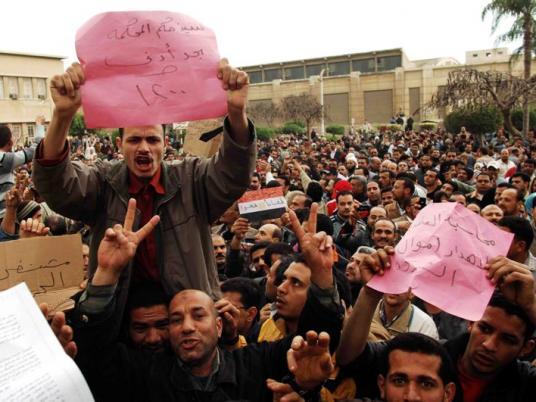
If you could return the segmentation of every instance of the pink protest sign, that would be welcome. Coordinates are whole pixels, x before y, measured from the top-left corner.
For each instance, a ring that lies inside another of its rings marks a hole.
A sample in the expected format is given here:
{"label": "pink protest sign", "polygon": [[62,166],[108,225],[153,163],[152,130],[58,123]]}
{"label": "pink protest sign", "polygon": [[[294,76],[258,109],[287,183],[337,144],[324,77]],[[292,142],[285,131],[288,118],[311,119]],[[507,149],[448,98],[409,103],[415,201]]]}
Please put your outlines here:
{"label": "pink protest sign", "polygon": [[458,203],[433,203],[420,212],[408,231],[398,244],[391,260],[391,268],[381,277],[374,277],[367,285],[384,293],[399,294],[405,292],[410,288],[415,295],[451,314],[473,321],[480,320],[495,288],[486,277],[487,272],[484,267],[488,260],[496,256],[507,254],[513,235],[500,229]]}
{"label": "pink protest sign", "polygon": [[219,57],[215,35],[208,27],[185,15],[161,11],[111,12],[94,16],[78,30],[76,37],[76,52],[86,74],[86,82],[82,87],[82,101],[87,127],[122,127],[196,120],[221,116],[226,113],[226,95],[217,76]]}

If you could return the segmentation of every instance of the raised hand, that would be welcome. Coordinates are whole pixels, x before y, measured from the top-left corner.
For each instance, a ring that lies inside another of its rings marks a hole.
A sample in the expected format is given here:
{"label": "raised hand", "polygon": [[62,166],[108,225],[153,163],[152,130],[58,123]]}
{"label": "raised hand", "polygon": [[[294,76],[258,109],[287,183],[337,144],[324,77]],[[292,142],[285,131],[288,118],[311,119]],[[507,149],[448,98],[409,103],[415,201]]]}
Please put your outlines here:
{"label": "raised hand", "polygon": [[6,209],[9,208],[14,209],[16,210],[19,205],[21,201],[21,198],[20,193],[16,186],[14,186],[6,193],[5,200],[5,205]]}
{"label": "raised hand", "polygon": [[[77,355],[77,348],[76,344],[73,340],[73,331],[71,327],[66,324],[65,316],[63,312],[58,312],[54,314],[54,315],[50,324],[51,328],[55,335],[58,340],[62,346],[66,354],[73,358]],[[42,303],[38,306],[47,320],[49,316],[49,309],[47,303]]]}
{"label": "raised hand", "polygon": [[238,322],[240,313],[237,307],[234,306],[228,299],[222,298],[215,303],[215,307],[219,315],[222,319],[223,323],[222,337],[226,340],[233,340],[237,338],[238,334]]}
{"label": "raised hand", "polygon": [[81,105],[81,101],[80,86],[85,82],[85,75],[80,64],[78,63],[74,63],[61,75],[57,75],[52,78],[50,85],[51,95],[55,105],[56,112],[67,117],[73,117]]}
{"label": "raised hand", "polygon": [[245,218],[238,218],[233,224],[231,228],[231,231],[237,239],[242,240],[249,229],[250,228],[249,221]]}
{"label": "raised hand", "polygon": [[153,216],[142,228],[135,232],[132,231],[136,209],[136,199],[129,199],[128,206],[123,227],[117,223],[113,228],[107,229],[101,242],[97,253],[98,265],[97,270],[92,280],[92,284],[101,286],[116,283],[123,269],[135,255],[138,246],[154,229],[159,221],[159,216]]}
{"label": "raised hand", "polygon": [[318,212],[318,203],[313,203],[310,209],[309,218],[304,228],[300,223],[294,211],[289,210],[289,216],[292,229],[299,242],[300,248],[303,253],[308,266],[311,270],[311,280],[318,286],[325,289],[333,286],[333,276],[332,272],[333,260],[333,241],[331,237],[324,232],[316,233],[317,218]]}
{"label": "raised hand", "polygon": [[536,298],[535,293],[535,283],[533,275],[526,265],[517,262],[503,256],[498,256],[490,260],[485,267],[488,271],[488,277],[492,283],[496,285],[505,297],[513,303],[521,307],[530,314],[534,311]]}
{"label": "raised hand", "polygon": [[38,237],[48,235],[51,229],[47,227],[38,219],[29,218],[26,220],[22,220],[20,224],[19,232],[19,236],[21,239],[24,238]]}
{"label": "raised hand", "polygon": [[231,66],[226,58],[221,58],[218,69],[218,77],[222,82],[223,89],[227,91],[228,97],[228,103],[229,113],[236,112],[241,112],[245,111],[248,96],[249,78],[246,72],[242,71]]}
{"label": "raised hand", "polygon": [[322,332],[318,335],[315,331],[308,331],[305,340],[300,336],[296,336],[292,342],[291,347],[287,353],[287,361],[290,372],[294,375],[296,383],[304,390],[310,390],[315,388],[328,379],[334,368],[334,365],[329,350],[329,344],[330,338],[327,333]]}

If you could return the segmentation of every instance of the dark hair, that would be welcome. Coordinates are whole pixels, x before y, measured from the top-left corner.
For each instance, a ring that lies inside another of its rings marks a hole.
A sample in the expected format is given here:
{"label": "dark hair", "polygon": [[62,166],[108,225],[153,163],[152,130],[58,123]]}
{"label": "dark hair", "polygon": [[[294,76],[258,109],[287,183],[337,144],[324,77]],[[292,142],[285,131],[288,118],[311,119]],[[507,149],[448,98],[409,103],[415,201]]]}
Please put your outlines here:
{"label": "dark hair", "polygon": [[293,249],[289,244],[281,242],[272,243],[266,247],[263,259],[267,265],[273,265],[272,259],[272,255],[277,254],[284,256],[289,255],[293,253]]}
{"label": "dark hair", "polygon": [[499,291],[495,291],[488,305],[492,307],[500,308],[505,311],[506,314],[510,315],[514,315],[521,319],[525,324],[525,330],[523,335],[525,341],[529,339],[533,334],[535,329],[535,326],[523,308],[511,302],[502,295]]}
{"label": "dark hair", "polygon": [[[119,133],[119,137],[122,139],[124,132],[124,128],[118,128]],[[165,138],[166,126],[165,124],[161,124],[163,137]]]}
{"label": "dark hair", "polygon": [[440,203],[443,196],[448,198],[447,194],[443,191],[438,191],[434,194],[433,199],[433,203]]}
{"label": "dark hair", "polygon": [[339,199],[342,195],[343,196],[351,195],[353,198],[353,193],[350,191],[340,191],[336,196],[336,202],[338,205]]}
{"label": "dark hair", "polygon": [[10,129],[9,126],[8,126],[4,124],[0,124],[0,148],[5,146],[12,138],[12,134]]}
{"label": "dark hair", "polygon": [[272,243],[268,241],[261,241],[254,243],[252,247],[250,249],[250,255],[254,253],[256,251],[260,249],[264,249],[268,247]]}
{"label": "dark hair", "polygon": [[512,234],[513,232],[515,241],[525,241],[525,250],[529,249],[534,239],[534,234],[531,225],[529,221],[521,217],[515,216],[504,216],[498,223],[498,225],[509,229]]}
{"label": "dark hair", "polygon": [[525,183],[529,183],[530,181],[530,177],[526,174],[521,172],[517,172],[512,175],[510,179],[510,182],[512,182],[512,179],[515,178],[520,177]]}
{"label": "dark hair", "polygon": [[448,184],[452,186],[453,190],[453,192],[457,192],[458,191],[458,187],[457,183],[454,182],[450,180],[443,182],[443,185]]}
{"label": "dark hair", "polygon": [[259,306],[261,297],[260,292],[260,288],[254,280],[247,278],[240,277],[236,277],[227,280],[221,284],[220,288],[222,293],[229,292],[238,292],[241,296],[241,302],[247,310],[251,307],[261,308]]}
{"label": "dark hair", "polygon": [[278,179],[282,179],[284,181],[285,185],[285,186],[289,186],[291,184],[290,181],[289,177],[286,175],[279,175],[275,178]]}
{"label": "dark hair", "polygon": [[130,320],[130,312],[135,309],[142,308],[147,308],[158,305],[163,305],[168,306],[170,300],[159,283],[151,282],[144,282],[131,287],[129,292],[125,316],[128,321]]}
{"label": "dark hair", "polygon": [[308,185],[306,191],[307,196],[309,196],[313,202],[320,202],[322,201],[323,193],[324,192],[322,187],[319,183],[315,181],[311,181]]}
{"label": "dark hair", "polygon": [[[334,230],[333,228],[333,224],[331,220],[327,215],[318,213],[317,218],[317,223],[316,227],[317,233],[322,231],[329,235],[333,235]],[[310,209],[308,208],[303,208],[295,211],[295,212],[301,224],[309,219]]]}
{"label": "dark hair", "polygon": [[396,180],[403,181],[404,185],[404,189],[409,189],[410,191],[410,195],[414,195],[413,194],[415,190],[415,184],[407,177],[401,177],[396,179]]}
{"label": "dark hair", "polygon": [[396,175],[396,179],[401,179],[406,178],[410,180],[414,183],[417,181],[417,177],[416,176],[413,172],[408,171],[406,172],[401,172]]}
{"label": "dark hair", "polygon": [[382,195],[387,192],[392,192],[393,190],[392,186],[387,186],[383,188],[380,191],[381,195]]}
{"label": "dark hair", "polygon": [[447,352],[439,342],[423,334],[410,332],[400,334],[386,343],[386,351],[382,359],[380,366],[380,372],[385,378],[389,371],[389,357],[392,352],[398,350],[411,353],[418,353],[435,356],[439,357],[441,362],[439,368],[438,374],[444,385],[451,383],[456,383],[456,376],[453,363]]}
{"label": "dark hair", "polygon": [[282,184],[276,180],[272,180],[267,183],[266,182],[265,188],[271,188],[278,187],[282,187]]}

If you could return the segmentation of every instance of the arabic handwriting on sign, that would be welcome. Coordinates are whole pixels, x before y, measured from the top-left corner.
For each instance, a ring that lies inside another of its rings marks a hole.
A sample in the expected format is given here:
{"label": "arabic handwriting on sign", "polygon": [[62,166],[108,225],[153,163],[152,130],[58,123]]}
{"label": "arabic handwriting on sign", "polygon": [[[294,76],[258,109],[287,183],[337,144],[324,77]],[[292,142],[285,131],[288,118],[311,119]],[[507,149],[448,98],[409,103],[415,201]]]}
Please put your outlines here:
{"label": "arabic handwriting on sign", "polygon": [[139,84],[136,84],[136,89],[143,102],[148,106],[154,105],[159,98],[164,100],[168,100],[171,95],[184,95],[188,93],[182,89],[178,89],[180,90],[164,88],[161,84],[152,84],[151,89],[152,94],[156,97],[152,103],[145,94]]}
{"label": "arabic handwriting on sign", "polygon": [[436,214],[433,216],[433,220],[431,220],[425,221],[424,218],[418,221],[414,222],[413,226],[416,227],[422,225],[430,226],[434,227],[438,225],[437,224],[441,223],[441,214]]}
{"label": "arabic handwriting on sign", "polygon": [[0,278],[0,282],[9,278],[12,272],[19,274],[23,274],[39,270],[46,269],[53,269],[61,267],[70,265],[70,261],[59,262],[55,259],[51,259],[44,265],[39,265],[36,267],[32,267],[34,264],[30,264],[27,269],[20,261],[16,268],[8,269],[4,269],[5,274]]}
{"label": "arabic handwriting on sign", "polygon": [[414,245],[414,239],[412,239],[412,247],[411,251],[415,253],[420,251],[424,249],[427,250],[431,251],[438,252],[441,244],[440,239],[438,236],[431,236],[429,241],[423,241],[421,240],[417,241]]}
{"label": "arabic handwriting on sign", "polygon": [[[116,68],[120,68],[137,67],[146,66],[150,64],[154,61],[159,62],[170,62],[175,59],[174,51],[171,47],[169,43],[165,43],[165,49],[159,51],[155,53],[153,58],[147,51],[144,52],[146,56],[144,61],[140,62],[129,63],[125,62],[113,62],[109,60],[108,56],[105,56],[104,60],[104,64],[108,67]],[[171,66],[175,68],[175,71],[177,71],[175,66]]]}
{"label": "arabic handwriting on sign", "polygon": [[204,31],[205,29],[203,26],[199,25],[194,25],[196,26],[191,25],[189,26],[181,26],[181,32],[190,33],[190,32],[199,31]]}
{"label": "arabic handwriting on sign", "polygon": [[159,76],[167,74],[170,74],[178,71],[178,69],[176,66],[172,65],[166,65],[160,72],[142,75],[145,77],[155,76]]}
{"label": "arabic handwriting on sign", "polygon": [[202,59],[203,54],[204,56],[203,49],[198,49],[200,50],[196,50],[192,53],[184,52],[184,60],[188,60],[191,58],[197,58]]}
{"label": "arabic handwriting on sign", "polygon": [[446,222],[456,231],[459,229],[470,235],[474,235],[474,233],[467,229],[461,226],[457,223],[456,222],[452,222],[452,216],[448,216],[450,217],[446,219]]}
{"label": "arabic handwriting on sign", "polygon": [[171,26],[167,26],[167,24],[171,23],[173,20],[173,18],[171,17],[166,17],[165,21],[161,23],[157,31],[155,32],[159,39],[161,37],[160,34],[162,32],[168,33],[169,32],[175,32],[175,27]]}
{"label": "arabic handwriting on sign", "polygon": [[129,20],[126,26],[122,31],[117,29],[115,29],[108,33],[107,36],[108,39],[116,39],[121,40],[127,38],[138,38],[144,34],[151,34],[151,27],[149,23],[144,23],[139,28],[135,28],[138,23],[138,18],[133,18]]}

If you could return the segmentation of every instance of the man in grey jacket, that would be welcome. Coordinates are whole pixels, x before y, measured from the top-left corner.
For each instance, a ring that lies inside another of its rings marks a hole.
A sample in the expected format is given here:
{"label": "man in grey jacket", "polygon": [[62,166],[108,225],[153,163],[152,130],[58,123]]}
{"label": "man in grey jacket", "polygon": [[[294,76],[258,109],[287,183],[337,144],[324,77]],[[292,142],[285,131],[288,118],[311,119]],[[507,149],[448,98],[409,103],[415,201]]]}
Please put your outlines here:
{"label": "man in grey jacket", "polygon": [[218,153],[210,159],[187,158],[180,164],[169,166],[162,163],[164,152],[164,133],[161,125],[122,128],[117,141],[125,160],[116,164],[100,161],[91,167],[70,160],[66,136],[73,117],[81,104],[80,86],[84,85],[85,75],[81,66],[75,62],[63,75],[51,79],[51,94],[56,107],[45,138],[38,147],[33,174],[36,188],[54,210],[63,215],[84,222],[92,227],[92,242],[88,275],[91,280],[97,267],[96,251],[106,229],[123,220],[129,198],[135,198],[138,206],[133,227],[142,227],[155,214],[160,215],[161,222],[153,234],[145,239],[138,249],[135,259],[123,273],[118,284],[116,314],[118,325],[122,317],[130,283],[146,281],[161,282],[165,290],[170,296],[184,289],[192,288],[204,291],[214,298],[219,294],[219,287],[211,241],[210,226],[247,188],[255,163],[254,127],[247,119],[245,110],[249,80],[247,74],[230,66],[223,58],[218,69],[218,77],[228,94],[228,115],[224,122],[224,141]]}

